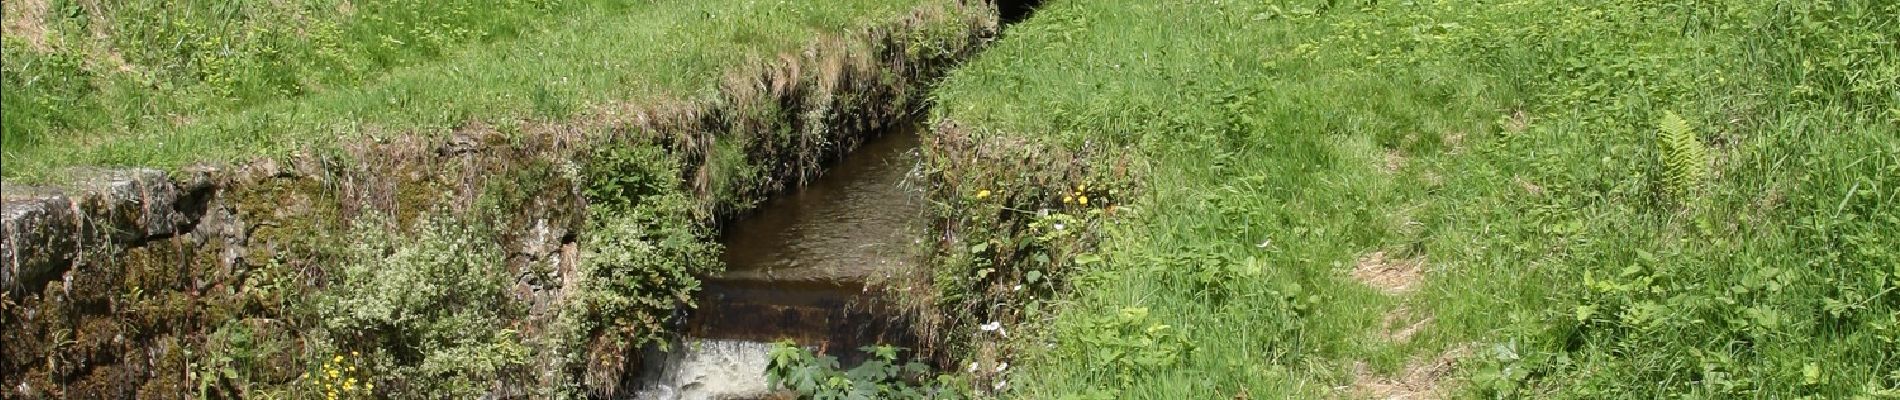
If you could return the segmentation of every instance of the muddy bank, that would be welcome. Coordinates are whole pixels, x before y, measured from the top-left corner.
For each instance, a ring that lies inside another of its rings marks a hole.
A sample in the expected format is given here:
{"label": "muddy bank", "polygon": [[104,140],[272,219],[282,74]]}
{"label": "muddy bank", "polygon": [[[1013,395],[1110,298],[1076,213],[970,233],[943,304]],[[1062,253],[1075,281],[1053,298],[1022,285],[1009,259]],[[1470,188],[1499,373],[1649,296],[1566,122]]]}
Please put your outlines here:
{"label": "muddy bank", "polygon": [[[501,132],[492,121],[470,121],[449,134],[404,136],[386,143],[355,143],[235,166],[202,166],[179,171],[100,171],[98,178],[54,189],[6,186],[0,284],[6,292],[0,353],[0,387],[9,397],[126,398],[318,396],[306,374],[361,348],[365,370],[392,371],[417,368],[429,356],[385,349],[394,338],[358,337],[321,330],[325,315],[307,308],[311,299],[329,297],[364,230],[388,230],[394,237],[412,237],[421,223],[444,214],[490,225],[472,239],[495,249],[507,299],[492,312],[525,358],[501,364],[472,383],[494,397],[623,397],[640,374],[637,340],[654,321],[590,321],[583,330],[564,321],[573,299],[607,287],[580,273],[590,233],[590,183],[613,171],[588,171],[606,147],[654,149],[668,173],[655,185],[684,193],[688,207],[675,211],[703,231],[750,209],[768,196],[817,177],[825,162],[857,147],[867,135],[919,108],[928,83],[981,45],[996,29],[995,11],[986,4],[932,4],[889,24],[815,42],[802,53],[767,57],[731,72],[715,97],[662,104],[605,105],[567,121],[519,121],[520,132]],[[429,388],[366,375],[382,396],[427,393]],[[385,223],[362,223],[370,215]]]}

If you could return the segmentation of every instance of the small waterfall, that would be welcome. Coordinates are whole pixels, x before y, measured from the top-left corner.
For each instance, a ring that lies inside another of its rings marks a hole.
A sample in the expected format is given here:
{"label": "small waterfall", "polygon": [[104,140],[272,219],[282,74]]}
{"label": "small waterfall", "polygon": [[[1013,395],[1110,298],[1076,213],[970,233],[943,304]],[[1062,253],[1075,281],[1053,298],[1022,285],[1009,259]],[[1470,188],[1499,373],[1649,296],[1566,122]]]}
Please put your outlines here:
{"label": "small waterfall", "polygon": [[727,272],[707,280],[698,300],[699,307],[689,319],[679,340],[664,349],[647,349],[641,387],[634,398],[662,400],[790,398],[769,389],[765,375],[774,341],[789,340],[839,358],[847,367],[864,359],[858,347],[882,344],[908,345],[911,341],[902,322],[886,311],[878,292],[868,284],[884,279],[911,265],[912,225],[923,211],[920,195],[902,185],[916,164],[915,151],[919,140],[914,123],[872,139],[806,186],[766,202],[754,214],[727,227],[724,238]]}
{"label": "small waterfall", "polygon": [[764,378],[769,362],[770,343],[739,340],[702,340],[690,339],[668,352],[655,351],[648,354],[664,354],[662,360],[648,360],[647,373],[642,379],[648,385],[634,396],[643,400],[704,399],[754,399],[771,398],[773,394]]}

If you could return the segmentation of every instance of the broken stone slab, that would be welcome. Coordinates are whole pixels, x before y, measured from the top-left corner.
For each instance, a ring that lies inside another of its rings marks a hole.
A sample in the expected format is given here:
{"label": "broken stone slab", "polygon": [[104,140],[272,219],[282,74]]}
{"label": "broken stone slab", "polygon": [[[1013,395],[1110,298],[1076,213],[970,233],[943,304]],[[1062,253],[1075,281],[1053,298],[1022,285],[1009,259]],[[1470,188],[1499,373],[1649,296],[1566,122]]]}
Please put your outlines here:
{"label": "broken stone slab", "polygon": [[96,170],[81,177],[83,195],[78,197],[80,210],[93,224],[106,223],[97,227],[119,244],[136,242],[149,238],[173,235],[184,218],[175,211],[178,191],[166,172],[154,169],[134,169],[130,170]]}
{"label": "broken stone slab", "polygon": [[[23,283],[31,282],[35,288],[50,280],[52,273],[70,263],[78,249],[79,239],[71,200],[64,195],[55,193],[29,197],[15,197],[16,189],[10,186],[3,189],[8,193],[0,215],[0,261],[5,264],[0,270],[0,287],[10,293],[17,293],[24,289]],[[22,187],[19,191],[29,191]]]}
{"label": "broken stone slab", "polygon": [[0,209],[0,263],[0,287],[11,293],[43,285],[68,267],[92,246],[126,245],[175,234],[188,219],[178,211],[179,189],[163,170],[139,168],[135,169],[82,169],[73,171],[74,183],[62,188],[4,186],[5,200]]}

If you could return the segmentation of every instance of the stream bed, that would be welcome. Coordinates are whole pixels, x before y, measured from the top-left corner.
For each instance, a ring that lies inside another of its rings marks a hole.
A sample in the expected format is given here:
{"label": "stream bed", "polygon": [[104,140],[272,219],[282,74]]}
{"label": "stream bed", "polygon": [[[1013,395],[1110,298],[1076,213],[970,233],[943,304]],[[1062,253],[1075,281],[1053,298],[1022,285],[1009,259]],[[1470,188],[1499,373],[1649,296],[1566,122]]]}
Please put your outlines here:
{"label": "stream bed", "polygon": [[768,399],[781,397],[768,389],[765,374],[773,342],[787,339],[837,357],[848,366],[864,359],[858,347],[913,342],[894,313],[887,312],[872,284],[886,280],[915,264],[910,254],[915,245],[913,225],[924,211],[920,192],[904,184],[917,164],[918,126],[908,122],[871,139],[802,188],[772,198],[748,216],[725,227],[723,238],[726,273],[706,280],[698,298],[698,308],[683,327],[682,338],[665,350],[647,350],[640,399]]}

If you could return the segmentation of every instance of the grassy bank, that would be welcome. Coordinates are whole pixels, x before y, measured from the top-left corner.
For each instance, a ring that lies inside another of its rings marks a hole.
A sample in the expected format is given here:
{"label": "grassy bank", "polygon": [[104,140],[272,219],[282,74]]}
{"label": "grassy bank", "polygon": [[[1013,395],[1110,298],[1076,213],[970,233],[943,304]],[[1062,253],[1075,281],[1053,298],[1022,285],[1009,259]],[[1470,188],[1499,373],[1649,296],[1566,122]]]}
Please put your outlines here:
{"label": "grassy bank", "polygon": [[[997,323],[949,335],[979,344],[967,356],[989,387],[1023,398],[1281,398],[1405,396],[1581,398],[1900,396],[1900,235],[1900,49],[1900,6],[1879,1],[1663,2],[1627,1],[1235,2],[1056,1],[951,76],[940,90],[935,154],[946,203],[939,228],[947,233],[936,275],[939,302],[965,311],[963,324]],[[1014,145],[1056,148],[999,162],[965,164]],[[1098,193],[1115,174],[1075,173],[1079,165],[1098,170],[1128,169],[1127,188]],[[1088,229],[1079,245],[1061,231],[1064,224]]]}
{"label": "grassy bank", "polygon": [[5,46],[6,134],[3,148],[8,180],[45,181],[63,167],[92,165],[170,167],[201,161],[225,162],[350,141],[380,140],[403,135],[436,135],[477,124],[515,130],[528,121],[556,121],[597,114],[599,110],[709,99],[726,73],[751,60],[795,51],[818,38],[891,20],[923,3],[916,1],[850,1],[825,3],[549,0],[500,2],[324,1],[282,3],[136,2],[107,5],[59,1],[8,2]]}

